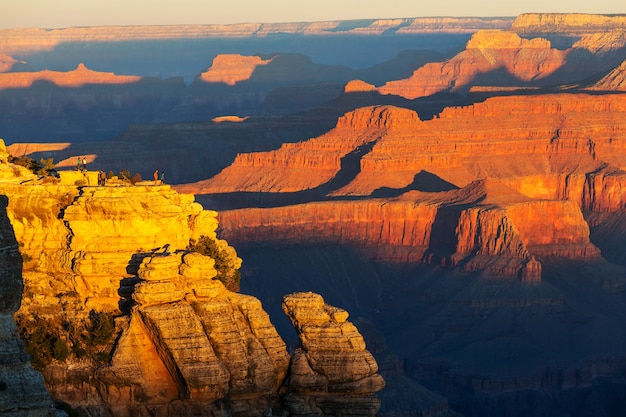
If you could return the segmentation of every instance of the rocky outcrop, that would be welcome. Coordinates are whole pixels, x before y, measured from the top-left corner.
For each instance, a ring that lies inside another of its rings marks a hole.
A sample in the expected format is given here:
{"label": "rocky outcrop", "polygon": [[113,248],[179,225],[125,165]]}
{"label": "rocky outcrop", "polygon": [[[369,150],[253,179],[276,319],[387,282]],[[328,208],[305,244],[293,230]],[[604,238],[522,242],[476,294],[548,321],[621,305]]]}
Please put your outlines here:
{"label": "rocky outcrop", "polygon": [[289,392],[284,397],[291,416],[332,415],[375,416],[380,406],[380,400],[373,395],[384,387],[385,382],[378,373],[378,366],[371,353],[367,350],[362,336],[353,324],[347,321],[348,313],[344,310],[326,305],[321,295],[310,293],[293,293],[284,297],[282,307],[299,335],[300,347],[294,352],[291,362],[290,371]]}
{"label": "rocky outcrop", "polygon": [[418,69],[407,79],[388,82],[379,88],[380,93],[397,95],[410,99],[426,96],[441,92],[465,92],[473,85],[518,85],[541,84],[541,80],[546,78],[564,65],[568,52],[552,48],[549,41],[541,38],[523,39],[513,32],[494,30],[482,30],[475,33],[468,42],[465,50],[449,60],[441,63],[429,63]]}
{"label": "rocky outcrop", "polygon": [[[13,315],[20,306],[23,287],[21,272],[22,266],[22,260],[19,252],[18,245],[6,212],[8,200],[7,195],[2,195],[0,199],[0,242],[1,246],[0,259],[0,395],[0,416],[15,417],[51,417],[55,415],[52,405],[52,400],[46,389],[42,375],[31,367],[29,357],[19,336]],[[6,156],[3,145],[1,152]]]}
{"label": "rocky outcrop", "polygon": [[379,139],[387,130],[400,126],[409,126],[420,123],[417,113],[404,109],[393,109],[385,107],[361,108],[338,119],[336,128],[321,136],[302,143],[284,144],[276,151],[245,154],[238,155],[232,165],[210,180],[200,182],[188,188],[198,193],[240,191],[262,191],[285,192],[296,191],[314,188],[333,179],[341,169],[341,160],[350,153]]}
{"label": "rocky outcrop", "polygon": [[[168,414],[188,415],[201,410],[205,413],[222,413],[228,408],[238,411],[238,415],[254,415],[271,408],[286,375],[289,359],[285,346],[258,300],[250,296],[234,293],[225,289],[222,283],[211,279],[216,275],[214,259],[195,253],[154,255],[144,259],[138,271],[139,281],[134,287],[133,298],[137,304],[125,319],[120,338],[112,354],[111,365],[98,370],[98,378],[107,390],[101,394],[105,406],[114,416],[135,415],[149,409]],[[228,398],[229,408],[224,402]]]}
{"label": "rocky outcrop", "polygon": [[27,88],[33,86],[34,83],[44,81],[52,83],[60,87],[80,87],[89,84],[123,84],[134,83],[140,81],[142,77],[126,75],[117,75],[113,73],[103,72],[99,72],[88,69],[84,64],[79,64],[77,68],[71,71],[65,72],[47,70],[36,72],[22,72],[0,73],[0,90],[12,88]]}
{"label": "rocky outcrop", "polygon": [[[45,387],[42,375],[31,367],[29,355],[25,351],[23,343],[20,339],[13,315],[20,308],[23,290],[22,266],[23,262],[14,230],[9,220],[7,209],[9,198],[4,192],[0,197],[0,335],[0,416],[23,417],[29,416],[42,417],[50,417],[54,416],[51,399]],[[7,162],[9,155],[6,150],[4,143],[0,138],[0,177],[5,178],[10,176],[13,171]]]}
{"label": "rocky outcrop", "polygon": [[208,70],[200,74],[199,79],[208,83],[224,83],[227,85],[232,86],[241,81],[248,80],[258,66],[266,65],[271,62],[271,59],[264,60],[258,56],[243,56],[235,54],[224,54],[216,56],[211,66]]}
{"label": "rocky outcrop", "polygon": [[[19,307],[16,317],[30,353],[35,355],[53,399],[84,415],[132,416],[145,414],[176,415],[255,416],[283,408],[281,396],[290,360],[286,347],[257,298],[229,291],[219,280],[222,269],[237,270],[242,265],[233,248],[216,236],[217,213],[205,210],[190,196],[176,193],[169,186],[140,183],[132,185],[111,179],[105,186],[95,186],[96,172],[62,171],[59,178],[35,176],[22,167],[7,163],[8,154],[4,151],[0,168],[0,188],[9,198],[5,224],[15,224],[14,244],[8,244],[5,305],[0,342],[6,344],[8,355],[0,366],[0,396],[29,385],[31,392],[13,396],[4,410],[47,417],[51,400],[44,388],[42,376],[28,367],[28,357],[15,339],[17,330],[10,315]],[[307,347],[333,345],[333,357],[361,357],[370,369],[364,376],[352,369],[324,368],[324,375],[330,375],[330,395],[319,403],[340,414],[365,401],[374,414],[378,403],[373,394],[385,385],[356,328],[345,321],[348,315],[334,308],[333,319],[340,324],[338,333],[306,334]],[[202,237],[213,243],[210,257],[187,246]],[[300,401],[310,402],[313,395],[296,384],[292,387]],[[24,288],[11,272],[18,273],[21,266],[17,241],[24,260]],[[297,310],[305,317],[320,315],[313,305]],[[345,336],[355,344],[350,348],[344,341]]]}

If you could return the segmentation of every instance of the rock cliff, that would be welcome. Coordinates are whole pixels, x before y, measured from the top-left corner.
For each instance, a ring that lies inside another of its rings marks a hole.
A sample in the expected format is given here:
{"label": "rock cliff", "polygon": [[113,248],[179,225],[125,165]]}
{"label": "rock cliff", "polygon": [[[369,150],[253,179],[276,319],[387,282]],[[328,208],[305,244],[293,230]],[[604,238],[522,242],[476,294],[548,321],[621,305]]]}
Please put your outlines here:
{"label": "rock cliff", "polygon": [[540,38],[522,39],[516,33],[498,30],[482,30],[475,33],[466,45],[466,49],[447,61],[440,63],[429,63],[418,69],[407,79],[388,82],[378,89],[382,94],[392,94],[411,99],[430,95],[441,92],[466,92],[470,86],[482,84],[504,86],[541,85],[543,80],[565,65],[568,52],[552,48],[548,40]]}
{"label": "rock cliff", "polygon": [[253,56],[245,57],[240,55],[230,54],[225,55],[219,55],[214,59],[210,68],[206,71],[200,74],[200,79],[205,82],[214,83],[221,82],[231,86],[238,82],[248,80],[254,71],[258,66],[265,65],[271,62],[271,59],[265,60],[258,56]]}
{"label": "rock cliff", "polygon": [[309,293],[293,293],[284,297],[282,307],[298,334],[300,345],[291,358],[289,392],[284,397],[291,416],[330,415],[376,416],[381,401],[372,395],[384,388],[385,382],[378,372],[378,366],[370,352],[366,350],[365,343],[361,335],[354,325],[347,321],[348,313],[344,310],[326,305],[321,295]]}
{"label": "rock cliff", "polygon": [[521,34],[554,33],[573,35],[577,35],[598,32],[605,32],[618,29],[621,30],[626,30],[626,16],[620,15],[603,15],[572,13],[527,13],[517,16],[510,26],[510,30],[514,31]]}
{"label": "rock cliff", "polygon": [[[1,408],[47,417],[51,402],[40,375],[28,367],[28,358],[15,338],[17,331],[10,314],[15,313],[19,331],[54,400],[83,415],[132,416],[149,412],[161,415],[227,415],[250,416],[283,409],[282,394],[290,360],[285,345],[257,298],[227,290],[220,280],[220,270],[236,270],[242,265],[233,248],[216,236],[217,213],[203,209],[192,196],[179,194],[167,186],[145,182],[132,185],[114,179],[96,187],[96,172],[62,171],[59,178],[36,176],[23,167],[6,162],[9,156],[4,150],[0,172],[0,190],[9,197],[2,236],[8,236],[14,224],[14,244],[7,243],[6,297],[2,339],[11,355],[0,368],[1,396],[21,386],[32,386],[32,390],[14,396]],[[376,408],[374,393],[383,387],[382,379],[376,375],[376,364],[370,354],[372,371],[365,376],[379,384],[361,384],[362,375],[352,375],[350,368],[331,374],[352,387],[350,393]],[[208,256],[189,244],[207,238],[213,249]],[[20,251],[24,259],[23,288],[19,279]],[[314,341],[322,335],[307,335],[309,343],[326,344],[329,339]],[[335,356],[346,349],[338,333]],[[355,407],[337,400],[334,409]],[[354,327],[350,339],[360,339]],[[355,415],[374,415],[370,412],[354,411]],[[344,328],[347,316],[340,314]],[[309,305],[299,310],[304,316]]]}
{"label": "rock cliff", "polygon": [[[622,211],[625,199],[622,192],[624,157],[624,96],[618,95],[556,95],[497,97],[470,106],[446,109],[432,120],[423,121],[411,110],[385,106],[362,108],[340,117],[335,128],[322,136],[298,143],[284,145],[276,151],[239,155],[231,166],[210,180],[188,187],[217,198],[230,192],[246,191],[267,193],[267,206],[271,207],[271,196],[289,195],[305,204],[263,209],[255,208],[222,211],[221,220],[227,240],[235,242],[267,241],[347,244],[365,248],[372,258],[399,261],[422,261],[457,266],[466,271],[484,271],[491,275],[519,278],[526,282],[537,282],[541,275],[541,258],[599,259],[599,251],[589,240],[589,230],[582,211]],[[355,158],[359,168],[352,170],[347,168],[348,158]],[[363,200],[340,201],[343,196],[370,197]]]}
{"label": "rock cliff", "polygon": [[505,28],[511,24],[512,18],[496,18],[432,17],[428,18],[385,19],[366,19],[345,24],[340,21],[267,23],[247,23],[224,25],[188,25],[76,27],[47,30],[39,28],[27,28],[5,29],[0,32],[0,51],[7,54],[28,51],[48,50],[63,42],[86,42],[134,40],[201,39],[214,38],[257,38],[280,34],[319,36],[321,35],[332,36],[338,33],[360,35],[366,34],[381,35],[385,32],[394,31],[405,34],[418,33],[470,33],[483,28]]}
{"label": "rock cliff", "polygon": [[[0,416],[21,417],[31,416],[38,417],[51,417],[55,415],[52,406],[52,400],[46,389],[42,375],[31,367],[29,357],[19,336],[13,315],[20,306],[23,289],[22,270],[22,259],[19,252],[19,246],[7,214],[8,197],[3,194],[0,199],[0,244],[2,248],[0,254],[0,394]],[[0,149],[0,156],[6,161],[7,155],[5,149]]]}

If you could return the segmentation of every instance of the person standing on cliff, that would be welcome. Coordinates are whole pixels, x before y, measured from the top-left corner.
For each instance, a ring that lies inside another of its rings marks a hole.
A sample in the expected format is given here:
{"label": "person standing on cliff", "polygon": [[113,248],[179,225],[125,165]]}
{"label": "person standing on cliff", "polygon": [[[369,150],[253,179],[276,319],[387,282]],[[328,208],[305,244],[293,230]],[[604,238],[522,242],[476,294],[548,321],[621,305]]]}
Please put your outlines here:
{"label": "person standing on cliff", "polygon": [[84,156],[82,159],[82,169],[85,173],[86,171],[86,159]]}
{"label": "person standing on cliff", "polygon": [[165,184],[165,173],[166,172],[162,171],[160,179],[162,185]]}
{"label": "person standing on cliff", "polygon": [[154,185],[157,185],[158,183],[158,169],[155,169],[154,173],[153,174],[154,181]]}
{"label": "person standing on cliff", "polygon": [[81,157],[78,157],[77,160],[77,164],[76,168],[78,171],[82,171]]}

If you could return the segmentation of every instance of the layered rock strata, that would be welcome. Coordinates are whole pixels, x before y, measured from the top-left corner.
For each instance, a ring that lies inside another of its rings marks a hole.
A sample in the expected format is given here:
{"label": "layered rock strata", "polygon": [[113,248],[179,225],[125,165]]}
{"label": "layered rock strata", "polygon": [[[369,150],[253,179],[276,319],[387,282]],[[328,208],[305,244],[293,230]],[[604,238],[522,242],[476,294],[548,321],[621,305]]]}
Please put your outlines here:
{"label": "layered rock strata", "polygon": [[[52,405],[52,400],[45,387],[43,376],[32,368],[30,364],[30,359],[19,336],[13,315],[20,306],[23,287],[21,271],[22,267],[22,261],[15,236],[6,212],[8,200],[6,195],[1,195],[0,200],[0,316],[0,416],[15,417],[51,417],[55,415]],[[6,158],[6,152],[0,152]]]}
{"label": "layered rock strata", "polygon": [[540,38],[522,39],[516,33],[496,30],[482,30],[475,33],[466,45],[466,49],[449,60],[439,63],[429,63],[418,69],[407,79],[391,81],[377,89],[382,94],[391,94],[413,99],[441,92],[466,92],[470,86],[483,84],[500,86],[541,84],[541,80],[549,76],[564,65],[568,52],[553,48],[548,40]]}
{"label": "layered rock strata", "polygon": [[577,35],[590,33],[605,32],[613,30],[626,30],[626,16],[622,15],[607,15],[591,14],[569,13],[525,13],[516,17],[510,27],[511,30],[521,34],[556,33],[573,35]]}
{"label": "layered rock strata", "polygon": [[[9,256],[4,277],[2,329],[0,340],[7,348],[8,355],[0,366],[0,398],[11,394],[0,410],[11,415],[48,416],[51,401],[40,374],[29,368],[27,355],[16,338],[17,330],[11,315],[25,299],[17,312],[21,331],[29,337],[45,334],[44,346],[29,344],[38,357],[51,397],[84,415],[134,416],[147,414],[174,415],[255,416],[283,409],[282,396],[290,360],[285,345],[257,298],[229,291],[217,278],[226,258],[233,264],[225,267],[237,270],[242,263],[231,246],[216,237],[217,213],[205,210],[190,196],[177,194],[168,186],[149,183],[127,184],[112,180],[104,186],[87,185],[96,182],[96,172],[64,171],[59,178],[35,176],[24,168],[7,163],[8,155],[4,150],[0,167],[0,187],[9,197],[3,231]],[[354,347],[346,346],[341,332],[324,335],[307,334],[308,346],[334,345],[334,355],[363,356],[372,372],[355,375],[352,369],[332,369],[330,391],[337,394],[346,390],[370,409],[378,404],[373,394],[385,384],[376,374],[376,362],[364,352],[363,340],[352,325]],[[190,241],[205,236],[213,242],[218,253],[209,257],[187,249]],[[355,403],[327,396],[334,413],[354,412]],[[347,314],[335,313],[342,330],[348,329]],[[24,257],[24,287],[18,279],[21,262],[18,246]],[[317,306],[303,306],[299,314],[306,314],[306,308],[313,308],[312,315],[318,315]],[[300,399],[307,402],[310,393],[299,391]],[[110,329],[106,330],[107,317],[115,317]],[[29,392],[14,391],[28,385]],[[14,238],[9,221],[16,225]]]}
{"label": "layered rock strata", "polygon": [[436,17],[434,18],[422,18],[367,20],[342,28],[342,21],[263,23],[246,23],[226,25],[188,25],[77,27],[48,30],[39,28],[17,29],[5,29],[0,32],[0,51],[8,54],[26,51],[48,50],[63,42],[86,42],[134,40],[198,39],[207,38],[247,38],[266,37],[273,34],[310,35],[316,36],[323,35],[350,34],[361,35],[365,34],[378,35],[390,31],[398,31],[402,33],[471,33],[480,28],[504,28],[510,25],[512,18],[474,18]]}
{"label": "layered rock strata", "polygon": [[[110,366],[100,369],[98,375],[108,388],[103,395],[104,402],[115,416],[132,415],[147,409],[159,410],[163,413],[188,415],[200,411],[206,413],[221,413],[228,408],[238,415],[258,415],[259,410],[270,409],[287,372],[289,357],[283,342],[256,298],[227,291],[221,282],[210,279],[215,276],[214,259],[197,253],[154,255],[144,259],[138,271],[140,281],[135,285],[132,297],[136,303],[125,323],[122,333],[113,353]],[[224,405],[228,397],[229,407]]]}
{"label": "layered rock strata", "polygon": [[290,415],[299,416],[321,415],[325,416],[340,415],[363,416],[375,416],[380,406],[380,400],[373,395],[384,387],[385,382],[378,373],[378,366],[370,352],[366,350],[365,342],[355,326],[347,320],[349,314],[344,310],[327,305],[319,294],[310,293],[295,293],[285,296],[282,304],[283,310],[298,333],[300,346],[294,353],[291,360],[289,390],[285,398]]}
{"label": "layered rock strata", "polygon": [[421,121],[413,110],[390,106],[366,107],[347,113],[339,119],[335,128],[322,136],[294,144],[286,144],[276,151],[239,154],[232,165],[213,178],[186,187],[186,191],[200,194],[239,191],[288,192],[312,189],[327,183],[342,174],[342,161],[352,154],[358,156],[358,169],[347,178],[339,189],[329,190],[333,195],[373,195],[411,189],[421,176],[433,174],[451,186],[464,186],[472,181],[488,177],[501,179],[511,187],[533,198],[581,200],[586,173],[596,171],[607,164],[620,168],[626,165],[624,144],[626,96],[620,95],[555,94],[532,96],[496,97],[468,106],[446,108],[433,120]]}

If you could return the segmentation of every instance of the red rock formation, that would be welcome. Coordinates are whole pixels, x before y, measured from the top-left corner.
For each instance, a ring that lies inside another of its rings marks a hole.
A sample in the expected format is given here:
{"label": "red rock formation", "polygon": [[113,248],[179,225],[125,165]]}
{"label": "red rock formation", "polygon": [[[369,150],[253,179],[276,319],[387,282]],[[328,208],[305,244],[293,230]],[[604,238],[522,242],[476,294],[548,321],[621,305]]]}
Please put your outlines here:
{"label": "red rock formation", "polygon": [[533,198],[566,198],[581,201],[585,174],[608,164],[618,167],[626,166],[626,146],[624,141],[626,129],[626,95],[605,95],[601,96],[560,94],[535,96],[497,97],[466,107],[448,108],[431,121],[420,121],[415,111],[393,107],[374,107],[359,109],[340,118],[336,128],[321,136],[304,142],[284,145],[276,151],[238,155],[233,164],[211,179],[186,186],[186,191],[200,194],[239,191],[283,192],[304,190],[320,186],[333,178],[341,170],[341,159],[361,146],[368,143],[374,147],[360,159],[360,171],[347,185],[333,191],[333,195],[370,195],[381,188],[398,189],[410,186],[419,172],[429,172],[457,186],[463,186],[474,180],[486,177],[498,178],[513,188]]}
{"label": "red rock formation", "polygon": [[[474,34],[468,43],[465,50],[449,60],[441,63],[430,63],[418,69],[407,79],[388,82],[378,89],[382,94],[391,94],[413,99],[445,91],[467,91],[471,85],[479,83],[478,79],[485,74],[490,73],[488,83],[492,85],[518,85],[531,82],[535,83],[553,73],[563,65],[567,56],[567,51],[562,51],[552,48],[549,41],[539,38],[529,40],[520,38],[516,33],[497,30],[481,30]],[[502,74],[495,74],[496,69],[504,72]]]}
{"label": "red rock formation", "polygon": [[[452,266],[460,266],[467,271],[487,271],[491,276],[517,277],[530,282],[538,282],[542,273],[537,257],[551,257],[577,259],[594,259],[599,257],[599,250],[589,242],[589,229],[576,202],[532,200],[493,180],[475,182],[460,190],[434,194],[410,192],[397,199],[371,199],[364,201],[325,202],[266,209],[247,209],[222,211],[220,216],[225,235],[229,241],[240,243],[266,241],[286,243],[317,243],[350,245],[364,248],[371,257],[397,262],[412,261],[439,262]],[[438,256],[432,257],[429,253],[442,254],[443,260]]]}
{"label": "red rock formation", "polygon": [[137,76],[124,76],[106,72],[99,72],[88,69],[84,64],[79,64],[75,70],[64,72],[46,70],[38,72],[28,72],[0,73],[0,90],[10,88],[26,88],[31,87],[36,81],[47,81],[61,87],[80,87],[89,84],[125,84],[137,82],[143,77]]}
{"label": "red rock formation", "polygon": [[408,127],[420,123],[417,114],[409,110],[385,107],[372,107],[357,110],[339,118],[336,128],[321,136],[302,143],[286,144],[276,151],[245,154],[239,154],[232,165],[213,178],[182,188],[199,193],[239,191],[263,191],[286,192],[314,188],[331,180],[341,168],[341,159],[349,153],[361,146],[377,140],[389,130],[393,130],[402,126]]}
{"label": "red rock formation", "polygon": [[236,54],[223,54],[215,57],[210,68],[199,76],[200,80],[209,83],[223,83],[232,86],[239,82],[248,80],[258,66],[266,65],[272,61],[272,59],[263,60],[260,56],[243,56]]}

